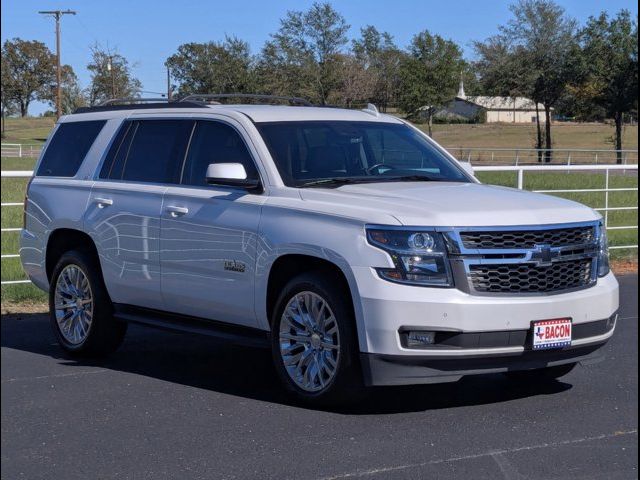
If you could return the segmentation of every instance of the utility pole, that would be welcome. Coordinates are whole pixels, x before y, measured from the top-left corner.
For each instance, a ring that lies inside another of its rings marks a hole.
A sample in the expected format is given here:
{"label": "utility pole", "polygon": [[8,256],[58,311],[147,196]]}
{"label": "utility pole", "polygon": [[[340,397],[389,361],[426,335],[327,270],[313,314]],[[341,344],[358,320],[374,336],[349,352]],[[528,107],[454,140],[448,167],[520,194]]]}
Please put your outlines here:
{"label": "utility pole", "polygon": [[56,22],[56,76],[57,80],[56,95],[56,114],[58,119],[61,115],[61,68],[60,61],[61,57],[60,48],[60,19],[62,15],[76,15],[76,11],[68,10],[63,11],[59,10],[52,11],[40,11],[37,13],[52,16]]}

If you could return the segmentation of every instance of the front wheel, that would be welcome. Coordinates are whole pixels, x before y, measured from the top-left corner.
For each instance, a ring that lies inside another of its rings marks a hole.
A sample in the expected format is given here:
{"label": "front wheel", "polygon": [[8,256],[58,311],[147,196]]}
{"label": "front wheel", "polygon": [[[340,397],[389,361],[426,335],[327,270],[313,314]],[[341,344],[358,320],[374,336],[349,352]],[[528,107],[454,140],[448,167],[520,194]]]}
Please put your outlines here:
{"label": "front wheel", "polygon": [[272,352],[277,372],[286,389],[299,400],[318,405],[334,404],[361,397],[362,389],[357,359],[357,340],[350,298],[328,276],[321,273],[311,272],[295,277],[286,285],[280,295],[273,313],[272,324]]}

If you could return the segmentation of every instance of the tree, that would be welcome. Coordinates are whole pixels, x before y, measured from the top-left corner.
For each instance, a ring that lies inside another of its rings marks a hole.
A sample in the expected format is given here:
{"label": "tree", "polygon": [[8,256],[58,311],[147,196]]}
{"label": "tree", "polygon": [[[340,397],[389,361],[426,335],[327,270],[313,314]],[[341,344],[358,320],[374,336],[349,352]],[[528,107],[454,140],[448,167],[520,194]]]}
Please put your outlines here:
{"label": "tree", "polygon": [[78,78],[70,65],[63,65],[61,68],[61,94],[62,92],[61,104],[62,114],[66,115],[73,113],[76,109],[87,105],[87,100],[83,91],[78,82]]}
{"label": "tree", "polygon": [[90,105],[99,104],[111,98],[131,98],[139,96],[142,85],[140,81],[133,76],[128,60],[124,57],[115,51],[105,50],[97,44],[91,48],[92,54],[91,62],[87,65],[87,69],[91,72],[91,84],[88,90],[87,94]]}
{"label": "tree", "polygon": [[622,10],[611,20],[605,12],[596,17],[590,17],[585,27],[579,34],[586,73],[586,78],[577,90],[578,97],[599,108],[610,118],[614,118],[615,128],[615,149],[618,150],[616,163],[622,163],[622,133],[624,114],[638,109],[638,26],[627,10]]}
{"label": "tree", "polygon": [[324,105],[334,91],[339,88],[340,82],[341,52],[347,42],[346,33],[349,27],[344,18],[328,3],[314,3],[308,11],[289,11],[281,23],[280,28],[264,46],[258,66],[258,71],[263,80],[262,89],[269,93],[308,96],[313,100]]}
{"label": "tree", "polygon": [[567,85],[574,81],[579,71],[579,59],[575,20],[567,16],[564,9],[551,0],[521,0],[510,7],[513,17],[505,26],[500,27],[501,33],[514,54],[520,57],[520,64],[523,68],[521,78],[529,82],[526,88],[531,91],[531,97],[535,102],[543,105],[545,112],[545,134],[546,162],[550,161],[552,144],[551,127],[551,112],[566,92]]}
{"label": "tree", "polygon": [[416,115],[420,109],[427,115],[429,135],[432,135],[432,129],[433,113],[454,98],[459,84],[460,72],[465,68],[460,47],[454,42],[432,34],[425,30],[414,37],[409,48],[409,55],[402,63],[400,69],[400,87],[399,104],[402,110],[412,115]]}
{"label": "tree", "polygon": [[253,75],[253,66],[248,43],[233,37],[226,37],[224,42],[188,43],[179,46],[177,53],[168,58],[165,64],[170,71],[173,78],[178,81],[178,95],[184,95],[195,93],[237,93],[252,92],[255,81]]}
{"label": "tree", "polygon": [[[87,102],[86,98],[78,82],[78,78],[70,65],[61,65],[61,109],[63,115],[72,114],[78,107],[86,106]],[[51,85],[45,99],[49,103],[55,108],[56,98],[56,85]]]}
{"label": "tree", "polygon": [[390,103],[396,103],[400,84],[399,67],[404,57],[403,53],[395,44],[391,35],[387,32],[380,32],[373,26],[369,25],[361,29],[361,38],[353,41],[352,47],[355,56],[363,65],[367,74],[374,82],[373,91],[370,99],[385,112]]}
{"label": "tree", "polygon": [[474,63],[474,67],[479,76],[483,91],[490,95],[515,97],[520,96],[535,99],[536,121],[536,139],[535,148],[540,150],[538,156],[540,162],[543,158],[541,150],[544,146],[544,135],[541,126],[536,87],[536,78],[537,72],[528,65],[529,54],[523,45],[513,45],[509,38],[501,33],[490,37],[482,42],[474,42],[474,46],[478,60]]}
{"label": "tree", "polygon": [[35,100],[46,99],[50,87],[55,81],[55,58],[44,43],[36,41],[27,41],[17,38],[5,41],[2,48],[2,88],[3,105],[8,105],[14,103],[19,107],[21,117],[27,116],[30,103]]}
{"label": "tree", "polygon": [[365,103],[373,96],[376,85],[376,80],[359,60],[352,55],[343,55],[341,59],[340,76],[340,84],[329,98],[331,103],[349,108],[353,107],[356,103]]}
{"label": "tree", "polygon": [[2,138],[4,138],[5,130],[5,120],[6,116],[14,114],[18,111],[17,106],[14,100],[8,97],[5,90],[5,85],[10,85],[10,80],[8,68],[6,66],[6,61],[4,56],[0,57],[1,66],[0,70],[1,74],[1,78],[0,82],[2,86],[0,90],[0,118],[2,123],[1,130]]}

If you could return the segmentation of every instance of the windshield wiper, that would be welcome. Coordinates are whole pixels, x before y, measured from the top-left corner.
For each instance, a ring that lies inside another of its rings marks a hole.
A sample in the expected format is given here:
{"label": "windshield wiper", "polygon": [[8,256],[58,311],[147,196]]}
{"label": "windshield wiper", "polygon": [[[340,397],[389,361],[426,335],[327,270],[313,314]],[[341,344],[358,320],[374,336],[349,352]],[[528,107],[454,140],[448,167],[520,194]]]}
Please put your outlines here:
{"label": "windshield wiper", "polygon": [[389,176],[385,178],[391,181],[441,181],[441,179],[422,174],[415,174],[417,175],[394,176]]}
{"label": "windshield wiper", "polygon": [[298,185],[298,188],[317,187],[338,187],[344,185],[370,182],[371,180],[366,177],[361,178],[341,177],[335,178],[328,178],[310,181]]}
{"label": "windshield wiper", "polygon": [[298,185],[298,188],[319,187],[337,188],[343,185],[365,183],[373,183],[415,181],[441,181],[439,179],[422,174],[417,175],[395,176],[386,176],[382,175],[378,176],[356,177],[344,177],[328,178],[310,181]]}

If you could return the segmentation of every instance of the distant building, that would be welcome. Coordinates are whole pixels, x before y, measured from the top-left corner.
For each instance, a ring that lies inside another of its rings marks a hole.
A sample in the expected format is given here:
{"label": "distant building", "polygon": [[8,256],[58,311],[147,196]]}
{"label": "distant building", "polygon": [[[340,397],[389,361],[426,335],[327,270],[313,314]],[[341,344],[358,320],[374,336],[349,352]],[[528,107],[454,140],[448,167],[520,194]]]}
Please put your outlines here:
{"label": "distant building", "polygon": [[[535,102],[525,97],[466,96],[462,79],[458,94],[447,106],[437,111],[434,115],[434,119],[442,121],[464,121],[480,123],[536,123],[536,111]],[[545,121],[543,105],[538,104],[541,122]]]}

